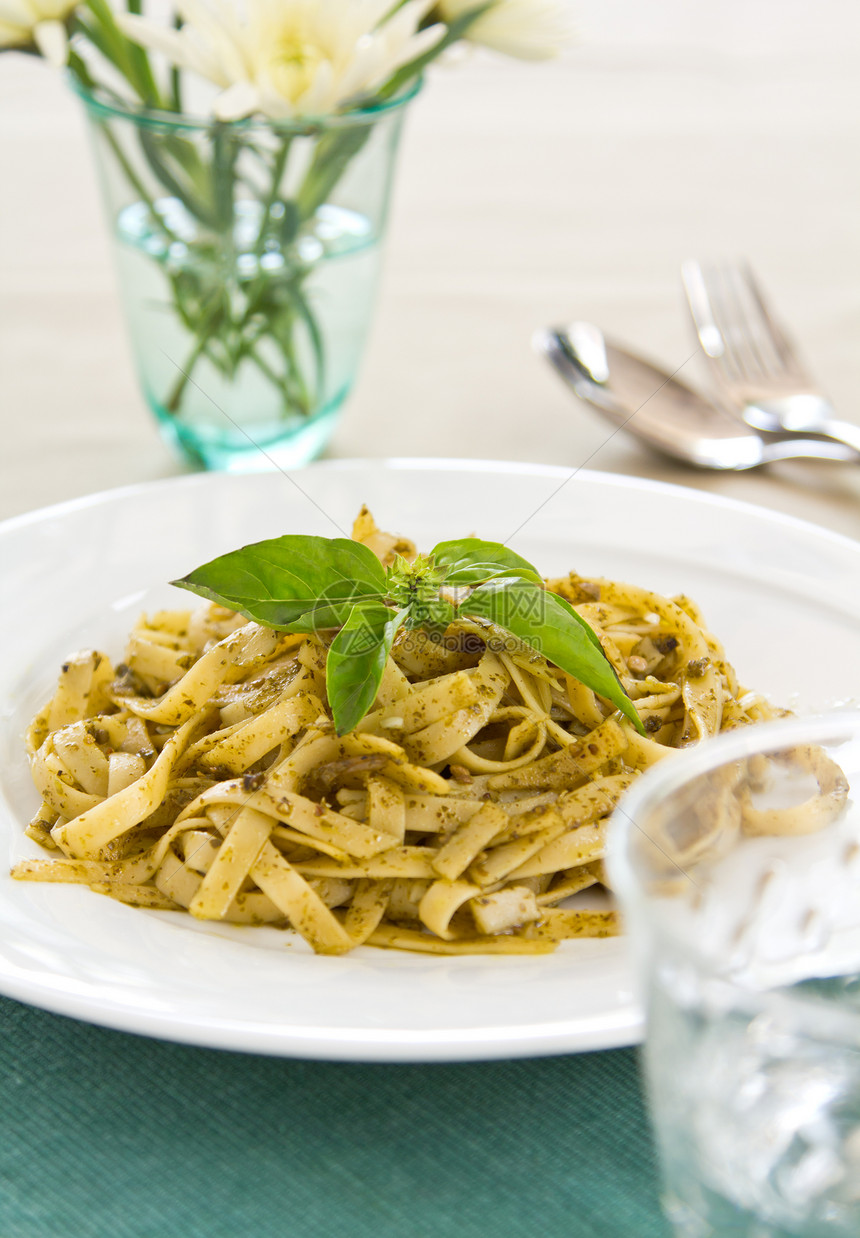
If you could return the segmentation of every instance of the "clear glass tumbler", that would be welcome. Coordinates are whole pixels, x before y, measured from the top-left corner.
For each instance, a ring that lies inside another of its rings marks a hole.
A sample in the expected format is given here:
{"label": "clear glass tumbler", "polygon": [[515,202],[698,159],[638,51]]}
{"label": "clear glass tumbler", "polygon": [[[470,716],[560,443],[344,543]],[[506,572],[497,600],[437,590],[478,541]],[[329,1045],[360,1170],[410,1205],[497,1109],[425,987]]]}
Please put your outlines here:
{"label": "clear glass tumbler", "polygon": [[677,1235],[687,1238],[734,1235],[756,1238],[857,1238],[860,1229],[860,713],[846,710],[823,717],[744,727],[666,760],[642,779],[616,812],[610,832],[608,873],[620,900],[647,1013],[645,1077],[664,1180],[664,1207]]}
{"label": "clear glass tumbler", "polygon": [[90,123],[119,274],[120,292],[142,390],[164,438],[191,461],[204,467],[243,470],[301,465],[322,452],[356,375],[372,317],[397,149],[406,107],[420,87],[418,82],[389,102],[320,120],[222,122],[125,105],[75,84]]}

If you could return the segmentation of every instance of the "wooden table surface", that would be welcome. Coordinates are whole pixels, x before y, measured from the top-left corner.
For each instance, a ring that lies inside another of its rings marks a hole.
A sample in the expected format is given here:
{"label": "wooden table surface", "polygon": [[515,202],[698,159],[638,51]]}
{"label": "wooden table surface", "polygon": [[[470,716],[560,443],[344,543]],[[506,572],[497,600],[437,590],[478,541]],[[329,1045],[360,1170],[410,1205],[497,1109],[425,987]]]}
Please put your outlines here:
{"label": "wooden table surface", "polygon": [[[430,455],[532,460],[656,477],[755,502],[860,538],[860,469],[848,465],[794,462],[736,476],[701,473],[653,457],[574,400],[530,346],[536,327],[572,317],[592,320],[617,337],[695,381],[698,369],[680,290],[678,266],[685,257],[748,256],[844,418],[860,422],[860,79],[856,71],[860,10],[853,0],[821,0],[812,8],[798,0],[727,0],[717,9],[671,0],[648,6],[625,0],[577,0],[581,40],[561,61],[527,66],[482,54],[433,71],[408,120],[397,177],[384,280],[366,360],[328,453],[337,456]],[[184,469],[158,438],[138,390],[118,304],[115,277],[82,115],[61,78],[33,59],[5,54],[0,62],[0,394],[4,443],[0,466],[0,518],[96,490],[177,474]]]}

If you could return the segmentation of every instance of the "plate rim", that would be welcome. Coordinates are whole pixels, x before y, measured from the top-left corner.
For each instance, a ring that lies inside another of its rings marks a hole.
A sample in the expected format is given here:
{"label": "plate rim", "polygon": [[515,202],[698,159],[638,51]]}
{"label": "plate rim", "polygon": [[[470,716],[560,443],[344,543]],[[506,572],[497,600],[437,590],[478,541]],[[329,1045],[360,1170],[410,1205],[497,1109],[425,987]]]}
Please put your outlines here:
{"label": "plate rim", "polygon": [[815,534],[854,552],[860,548],[860,541],[816,522],[749,501],[698,489],[682,483],[582,467],[568,467],[549,463],[462,457],[379,456],[375,457],[343,457],[318,460],[296,469],[268,469],[255,473],[219,471],[200,471],[108,488],[57,502],[0,520],[0,536],[81,510],[154,490],[194,488],[226,479],[281,475],[289,481],[293,474],[321,471],[355,471],[373,467],[388,471],[467,472],[472,471],[485,474],[509,473],[515,475],[556,477],[562,484],[548,497],[547,502],[569,482],[579,477],[591,482],[685,497],[695,503],[766,518],[769,523]]}
{"label": "plate rim", "polygon": [[46,988],[34,1000],[32,986],[10,982],[0,967],[0,995],[47,1012],[111,1030],[172,1043],[286,1059],[386,1064],[459,1063],[529,1058],[634,1047],[640,1043],[645,1028],[642,1013],[635,1005],[620,1010],[611,1022],[583,1031],[580,1020],[568,1019],[556,1023],[512,1024],[496,1029],[459,1029],[446,1032],[349,1028],[306,1027],[286,1034],[278,1025],[251,1025],[236,1020],[197,1017],[194,1021],[150,1012],[135,1012],[133,1025],[129,1011],[117,1006],[94,1007],[92,999],[77,999]]}

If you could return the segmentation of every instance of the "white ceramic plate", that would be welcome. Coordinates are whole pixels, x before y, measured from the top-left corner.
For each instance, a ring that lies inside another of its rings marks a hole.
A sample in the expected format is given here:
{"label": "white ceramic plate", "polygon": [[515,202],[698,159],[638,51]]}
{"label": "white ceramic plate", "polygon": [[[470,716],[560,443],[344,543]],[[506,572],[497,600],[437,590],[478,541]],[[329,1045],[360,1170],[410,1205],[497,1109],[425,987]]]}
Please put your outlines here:
{"label": "white ceramic plate", "polygon": [[588,1050],[634,1043],[642,1032],[623,940],[567,942],[552,956],[441,959],[363,948],[344,958],[316,957],[291,934],[272,929],[204,925],[184,916],[131,909],[80,887],[13,882],[5,875],[11,862],[39,851],[21,833],[36,804],[21,740],[27,721],[51,692],[62,659],[78,647],[96,646],[118,656],[131,621],[152,604],[187,605],[188,596],[161,583],[230,548],[288,531],[331,535],[347,530],[362,501],[369,503],[381,525],[412,536],[421,545],[472,532],[510,544],[548,573],[575,570],[625,579],[668,593],[687,592],[700,603],[744,681],[805,712],[830,707],[856,691],[860,662],[860,545],[791,519],[683,489],[628,478],[535,466],[428,460],[328,463],[287,475],[201,475],[97,495],[0,525],[5,638],[0,647],[0,992],[47,1009],[134,1032],[210,1046],[289,1056],[362,1060],[466,1060]]}

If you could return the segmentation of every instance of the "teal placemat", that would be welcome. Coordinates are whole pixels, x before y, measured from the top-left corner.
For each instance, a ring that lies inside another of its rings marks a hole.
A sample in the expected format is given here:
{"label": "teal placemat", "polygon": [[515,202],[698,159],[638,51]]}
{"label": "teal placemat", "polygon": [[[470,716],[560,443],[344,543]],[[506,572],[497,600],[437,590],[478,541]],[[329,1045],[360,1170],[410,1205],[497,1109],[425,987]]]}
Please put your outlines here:
{"label": "teal placemat", "polygon": [[192,1048],[106,1030],[0,999],[0,1234],[4,1238],[473,1238],[668,1238],[657,1202],[653,1156],[633,1051],[478,1064],[388,1066],[301,1062]]}

